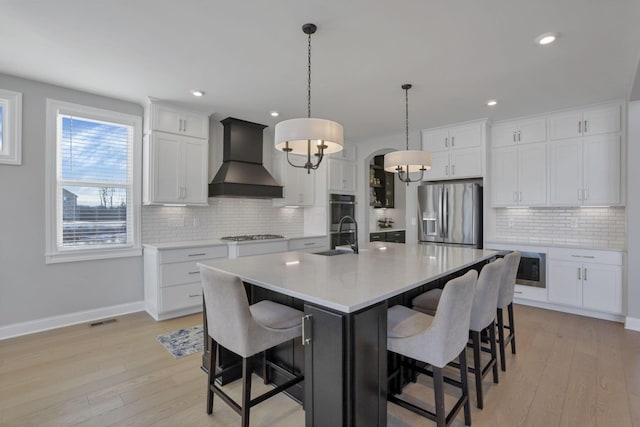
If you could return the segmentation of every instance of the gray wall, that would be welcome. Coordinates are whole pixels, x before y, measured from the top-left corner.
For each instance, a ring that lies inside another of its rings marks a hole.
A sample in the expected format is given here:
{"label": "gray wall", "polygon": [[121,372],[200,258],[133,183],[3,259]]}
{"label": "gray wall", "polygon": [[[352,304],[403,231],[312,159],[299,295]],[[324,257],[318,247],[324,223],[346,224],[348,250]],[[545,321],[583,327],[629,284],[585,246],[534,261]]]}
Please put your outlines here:
{"label": "gray wall", "polygon": [[628,115],[628,125],[627,172],[627,255],[628,311],[627,315],[633,318],[640,319],[640,184],[640,169],[638,165],[640,161],[640,101],[629,102]]}
{"label": "gray wall", "polygon": [[21,92],[23,96],[22,127],[22,156],[23,162],[21,166],[0,165],[0,327],[22,322],[143,300],[143,273],[141,257],[135,257],[45,265],[45,99],[50,98],[142,116],[143,108],[139,105],[10,76],[0,73],[0,88]]}

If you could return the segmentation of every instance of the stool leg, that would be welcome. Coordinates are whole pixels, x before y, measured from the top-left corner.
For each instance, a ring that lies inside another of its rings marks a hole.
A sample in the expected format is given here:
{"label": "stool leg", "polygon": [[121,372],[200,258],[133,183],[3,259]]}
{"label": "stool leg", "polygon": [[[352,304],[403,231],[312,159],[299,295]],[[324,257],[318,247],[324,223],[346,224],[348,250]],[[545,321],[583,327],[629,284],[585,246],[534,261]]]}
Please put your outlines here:
{"label": "stool leg", "polygon": [[512,336],[511,341],[511,348],[512,354],[516,354],[515,330],[514,320],[513,303],[510,303],[507,308],[508,308],[508,314],[510,329],[510,335]]}
{"label": "stool leg", "polygon": [[436,423],[437,427],[446,427],[446,413],[444,403],[444,385],[442,369],[432,365],[433,373],[435,403]]}
{"label": "stool leg", "polygon": [[267,359],[267,351],[266,349],[263,353],[262,358],[262,365],[263,381],[265,385],[269,384],[268,372]]}
{"label": "stool leg", "polygon": [[466,397],[466,401],[464,405],[464,417],[466,426],[471,426],[470,404],[468,382],[467,366],[466,351],[464,348],[459,357],[460,366],[460,370],[462,390],[462,395]]}
{"label": "stool leg", "polygon": [[502,371],[506,371],[505,350],[504,331],[504,327],[503,310],[500,308],[498,308],[497,311],[498,333],[500,357],[501,361],[501,367]]}
{"label": "stool leg", "polygon": [[491,356],[493,363],[493,382],[497,384],[499,382],[498,371],[497,353],[496,336],[496,329],[495,320],[490,323],[489,329],[489,338],[490,342]]}
{"label": "stool leg", "polygon": [[250,402],[251,390],[251,358],[243,358],[242,367],[243,384],[242,389],[242,427],[249,427]]}
{"label": "stool leg", "polygon": [[210,354],[209,362],[207,367],[208,371],[207,402],[207,414],[212,414],[213,405],[214,393],[212,389],[215,381],[216,363],[217,347],[217,343],[210,337],[208,337],[209,342]]}
{"label": "stool leg", "polygon": [[482,368],[481,364],[480,343],[480,331],[471,331],[472,343],[474,360],[475,380],[476,387],[477,405],[478,409],[483,409],[483,401],[482,378]]}

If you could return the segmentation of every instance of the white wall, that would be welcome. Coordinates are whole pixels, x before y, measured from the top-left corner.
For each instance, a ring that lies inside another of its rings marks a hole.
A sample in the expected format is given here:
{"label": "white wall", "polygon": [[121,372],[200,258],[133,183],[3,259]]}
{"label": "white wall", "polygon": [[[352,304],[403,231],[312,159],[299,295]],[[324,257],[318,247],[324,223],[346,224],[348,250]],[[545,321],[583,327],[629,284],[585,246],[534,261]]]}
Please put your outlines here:
{"label": "white wall", "polygon": [[628,116],[627,179],[627,266],[628,294],[628,316],[637,319],[635,328],[640,328],[640,184],[640,169],[638,165],[640,161],[640,101],[629,102]]}
{"label": "white wall", "polygon": [[23,96],[22,129],[23,164],[19,166],[0,165],[0,328],[13,324],[111,306],[143,301],[143,274],[141,257],[136,257],[45,265],[45,99],[50,98],[142,116],[144,110],[140,105],[5,75],[0,73],[0,88],[21,92]]}

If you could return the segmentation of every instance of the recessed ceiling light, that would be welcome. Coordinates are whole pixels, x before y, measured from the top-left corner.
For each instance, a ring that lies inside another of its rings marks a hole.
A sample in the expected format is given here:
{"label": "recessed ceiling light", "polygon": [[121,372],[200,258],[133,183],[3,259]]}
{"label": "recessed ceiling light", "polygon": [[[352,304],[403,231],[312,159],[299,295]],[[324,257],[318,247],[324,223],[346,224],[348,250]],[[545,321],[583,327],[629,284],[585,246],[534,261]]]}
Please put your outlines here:
{"label": "recessed ceiling light", "polygon": [[539,35],[537,38],[536,36],[535,40],[536,44],[541,45],[548,45],[554,42],[558,38],[558,34],[553,32],[550,32]]}
{"label": "recessed ceiling light", "polygon": [[200,97],[204,96],[205,92],[198,90],[192,90],[191,93],[193,96]]}
{"label": "recessed ceiling light", "polygon": [[487,106],[492,107],[497,105],[497,100],[493,99],[489,100],[486,103]]}
{"label": "recessed ceiling light", "polygon": [[275,111],[271,111],[270,114],[273,117],[277,117],[279,116],[279,112]]}

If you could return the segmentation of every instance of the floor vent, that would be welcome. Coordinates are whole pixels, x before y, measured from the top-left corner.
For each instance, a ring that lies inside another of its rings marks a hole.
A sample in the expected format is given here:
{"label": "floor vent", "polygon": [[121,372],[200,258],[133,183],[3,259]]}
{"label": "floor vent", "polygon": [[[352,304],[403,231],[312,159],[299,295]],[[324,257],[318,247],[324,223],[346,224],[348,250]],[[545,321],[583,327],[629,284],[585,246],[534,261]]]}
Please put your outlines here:
{"label": "floor vent", "polygon": [[92,323],[90,323],[89,327],[94,327],[108,324],[117,322],[117,319],[106,319],[104,320],[99,321]]}

